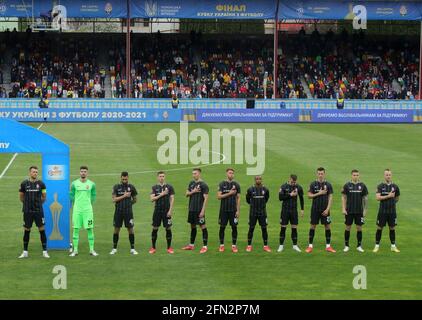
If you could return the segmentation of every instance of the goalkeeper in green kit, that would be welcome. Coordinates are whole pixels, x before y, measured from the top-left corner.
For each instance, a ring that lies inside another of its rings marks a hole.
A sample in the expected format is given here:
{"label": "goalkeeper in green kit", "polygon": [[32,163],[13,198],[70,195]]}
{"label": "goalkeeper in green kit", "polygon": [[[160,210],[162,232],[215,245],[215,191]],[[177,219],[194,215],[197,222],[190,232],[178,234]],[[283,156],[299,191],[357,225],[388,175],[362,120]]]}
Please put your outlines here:
{"label": "goalkeeper in green kit", "polygon": [[87,230],[90,253],[91,256],[99,256],[94,250],[94,231],[93,233],[94,223],[93,210],[92,205],[95,201],[96,197],[96,187],[95,183],[87,179],[88,173],[88,167],[84,166],[80,166],[80,178],[72,182],[71,186],[70,197],[73,204],[73,214],[72,218],[73,224],[73,250],[70,256],[74,257],[78,255],[79,232],[82,227]]}

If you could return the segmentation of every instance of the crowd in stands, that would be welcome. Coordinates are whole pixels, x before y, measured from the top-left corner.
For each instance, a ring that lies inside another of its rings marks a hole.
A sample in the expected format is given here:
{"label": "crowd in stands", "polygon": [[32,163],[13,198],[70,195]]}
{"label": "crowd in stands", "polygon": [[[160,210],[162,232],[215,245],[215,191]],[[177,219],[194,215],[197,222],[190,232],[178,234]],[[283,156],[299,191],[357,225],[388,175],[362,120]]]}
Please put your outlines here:
{"label": "crowd in stands", "polygon": [[35,35],[28,31],[23,40],[10,43],[12,57],[10,69],[11,89],[8,97],[15,98],[39,98],[43,96],[47,98],[99,98],[104,97],[105,93],[101,80],[100,71],[96,59],[96,50],[94,41],[87,38],[82,39],[78,38],[73,39],[68,37],[64,39],[54,34],[47,35],[42,33]]}
{"label": "crowd in stands", "polygon": [[306,81],[312,98],[382,99],[414,99],[418,92],[419,70],[419,55],[415,46],[401,39],[390,41],[386,39],[379,41],[373,38],[367,38],[363,32],[350,35],[345,31],[337,36],[331,31],[322,36],[316,29],[307,39],[302,32],[287,46],[292,52],[294,67]]}
{"label": "crowd in stands", "polygon": [[[302,99],[306,98],[327,99],[345,98],[350,99],[414,99],[418,93],[419,69],[419,53],[414,43],[398,39],[392,40],[384,38],[377,39],[366,37],[363,32],[350,34],[344,31],[339,34],[331,32],[320,34],[317,29],[310,34],[305,34],[304,29],[295,35],[283,35],[278,52],[278,75],[276,80],[277,96],[286,99]],[[190,37],[165,35],[157,34],[133,37],[130,69],[132,98],[271,98],[273,94],[273,48],[272,37],[229,37],[205,37],[200,34],[192,33]],[[124,39],[108,43],[108,62],[99,67],[97,41],[89,37],[68,38],[62,39],[59,35],[33,34],[28,31],[24,40],[11,42],[12,60],[10,68],[11,92],[6,93],[2,86],[5,70],[0,70],[0,97],[23,98],[101,98],[105,96],[106,78],[110,77],[112,98],[126,98],[126,56]]]}

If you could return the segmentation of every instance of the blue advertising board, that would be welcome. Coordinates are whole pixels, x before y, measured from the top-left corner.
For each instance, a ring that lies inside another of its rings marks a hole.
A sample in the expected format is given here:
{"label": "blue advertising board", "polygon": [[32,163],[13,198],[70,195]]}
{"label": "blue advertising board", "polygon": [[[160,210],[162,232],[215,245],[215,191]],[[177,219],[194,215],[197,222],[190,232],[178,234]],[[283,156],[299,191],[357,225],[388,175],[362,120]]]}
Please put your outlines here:
{"label": "blue advertising board", "polygon": [[254,0],[228,1],[206,0],[197,1],[191,0],[133,0],[131,3],[131,14],[133,17],[148,18],[169,18],[214,19],[274,19],[276,10],[277,0],[264,0],[258,1]]}
{"label": "blue advertising board", "polygon": [[88,110],[80,108],[50,108],[46,109],[34,108],[0,108],[0,118],[11,119],[19,121],[34,122],[40,122],[44,121],[51,122],[178,122],[181,118],[181,111],[172,109],[141,109],[119,108],[106,108],[108,109],[93,108]]}
{"label": "blue advertising board", "polygon": [[47,238],[47,245],[48,249],[68,249],[70,242],[70,208],[69,187],[70,183],[69,176],[69,148],[66,144],[43,132],[36,129],[12,120],[0,119],[0,140],[1,144],[0,153],[40,153],[42,158],[42,180],[46,184],[47,194],[46,201],[43,206]]}

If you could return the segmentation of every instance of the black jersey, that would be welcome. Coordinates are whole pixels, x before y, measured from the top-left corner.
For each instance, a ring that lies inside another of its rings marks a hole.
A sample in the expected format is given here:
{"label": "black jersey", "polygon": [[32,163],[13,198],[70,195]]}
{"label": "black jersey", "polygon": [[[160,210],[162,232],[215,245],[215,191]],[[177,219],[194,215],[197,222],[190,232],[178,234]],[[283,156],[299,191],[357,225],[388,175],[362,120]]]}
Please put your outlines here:
{"label": "black jersey", "polygon": [[342,190],[342,194],[346,196],[346,210],[348,214],[363,214],[363,198],[368,195],[368,190],[365,184],[361,182],[353,183],[354,182],[349,182],[344,185]]}
{"label": "black jersey", "polygon": [[256,187],[258,186],[251,186],[247,191],[246,196],[246,200],[247,202],[250,206],[250,214],[255,215],[265,215],[266,213],[266,204],[268,201],[270,194],[269,195],[269,190],[264,186]]}
{"label": "black jersey", "polygon": [[333,190],[332,186],[329,182],[325,181],[321,182],[317,181],[315,181],[310,184],[309,190],[312,194],[316,194],[321,190],[327,189],[327,193],[324,195],[319,196],[315,198],[313,198],[312,203],[312,211],[318,212],[322,212],[327,209],[330,194],[333,194]]}
{"label": "black jersey", "polygon": [[204,195],[209,193],[209,189],[207,184],[203,181],[194,181],[194,180],[189,183],[188,187],[188,191],[190,192],[198,186],[200,187],[200,192],[195,193],[190,196],[189,203],[189,211],[194,212],[200,212],[202,209],[204,202]]}
{"label": "black jersey", "polygon": [[235,181],[234,180],[230,181],[224,180],[226,181],[223,181],[219,184],[218,191],[222,193],[223,195],[229,193],[232,189],[234,186],[237,191],[237,193],[221,200],[220,207],[220,211],[223,212],[236,212],[237,210],[237,195],[241,193],[241,189],[239,184]]}
{"label": "black jersey", "polygon": [[34,213],[43,213],[42,198],[42,193],[46,191],[46,186],[41,180],[31,181],[28,179],[21,183],[19,191],[24,194],[24,198],[22,210],[23,212]]}
{"label": "black jersey", "polygon": [[[279,192],[279,200],[282,201],[282,211],[285,212],[297,212],[297,209],[298,199],[299,197],[301,211],[302,210],[304,210],[304,192],[302,187],[298,184],[294,186],[289,184],[290,183],[285,183],[280,187]],[[289,196],[292,191],[297,190],[297,196],[293,197]]]}
{"label": "black jersey", "polygon": [[115,202],[115,207],[116,211],[123,212],[127,212],[132,210],[132,199],[138,195],[137,191],[135,187],[131,184],[124,184],[120,183],[113,186],[113,189],[112,194],[118,197],[119,197],[125,194],[125,192],[131,192],[131,197],[127,198],[125,198],[117,202]]}
{"label": "black jersey", "polygon": [[174,195],[175,193],[173,186],[169,184],[166,184],[162,185],[158,184],[153,186],[152,187],[151,195],[157,196],[163,192],[167,189],[168,190],[168,194],[162,197],[155,201],[155,210],[158,211],[163,212],[167,212],[170,208],[170,199],[171,195]]}
{"label": "black jersey", "polygon": [[[398,186],[396,184],[392,183],[388,184],[384,182],[377,186],[377,193],[381,194],[381,196],[385,196],[389,194],[391,192],[395,192],[395,197],[399,197],[400,195],[400,190]],[[394,198],[390,198],[385,200],[380,201],[379,209],[379,213],[394,214],[396,214],[396,199]]]}

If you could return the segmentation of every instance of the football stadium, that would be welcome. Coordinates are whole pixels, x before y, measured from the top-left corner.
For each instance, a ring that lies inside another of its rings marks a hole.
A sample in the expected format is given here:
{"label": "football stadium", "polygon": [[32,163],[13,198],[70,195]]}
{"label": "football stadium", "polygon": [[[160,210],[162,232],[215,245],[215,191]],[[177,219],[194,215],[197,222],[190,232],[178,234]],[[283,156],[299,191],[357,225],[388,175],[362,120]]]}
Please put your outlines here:
{"label": "football stadium", "polygon": [[251,0],[229,1],[206,0],[50,1],[0,0],[0,251],[0,300],[381,300],[422,300],[421,211],[422,116],[421,87],[422,2],[418,1]]}

